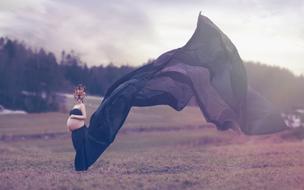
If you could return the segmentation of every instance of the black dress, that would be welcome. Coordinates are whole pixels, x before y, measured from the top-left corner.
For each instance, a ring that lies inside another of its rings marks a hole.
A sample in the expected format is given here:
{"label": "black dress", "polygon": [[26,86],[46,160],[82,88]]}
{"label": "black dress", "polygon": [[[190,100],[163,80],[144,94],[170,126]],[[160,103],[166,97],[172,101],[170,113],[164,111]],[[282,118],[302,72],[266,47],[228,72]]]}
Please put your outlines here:
{"label": "black dress", "polygon": [[[87,170],[88,168],[88,166],[86,156],[86,142],[87,128],[85,124],[83,126],[77,129],[73,130],[71,135],[74,149],[75,149],[76,153],[74,161],[74,166],[76,171],[80,171]],[[81,110],[75,108],[70,111],[70,116],[71,114],[76,115],[82,115],[82,114]]]}

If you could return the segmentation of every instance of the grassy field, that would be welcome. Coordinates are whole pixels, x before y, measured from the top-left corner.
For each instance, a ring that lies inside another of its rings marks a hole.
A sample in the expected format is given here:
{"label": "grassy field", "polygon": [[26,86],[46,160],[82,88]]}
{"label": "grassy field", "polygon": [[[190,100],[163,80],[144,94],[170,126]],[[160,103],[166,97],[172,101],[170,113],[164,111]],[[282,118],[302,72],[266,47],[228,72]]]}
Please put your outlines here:
{"label": "grassy field", "polygon": [[[123,128],[118,135],[115,142],[111,146],[86,173],[78,173],[73,170],[73,164],[74,152],[70,136],[65,127],[67,113],[49,113],[18,115],[0,115],[0,189],[116,189],[170,189],[174,190],[183,189],[214,189],[218,190],[237,189],[273,189],[284,190],[291,189],[300,190],[304,189],[304,143],[299,136],[294,136],[292,132],[257,137],[239,136],[230,131],[222,132],[216,130],[212,125],[205,122],[198,108],[188,107],[181,112],[177,112],[167,106],[158,106],[146,108],[133,108]],[[86,106],[90,116],[100,101],[99,99],[89,99]],[[68,110],[72,103],[70,99],[66,102]]]}

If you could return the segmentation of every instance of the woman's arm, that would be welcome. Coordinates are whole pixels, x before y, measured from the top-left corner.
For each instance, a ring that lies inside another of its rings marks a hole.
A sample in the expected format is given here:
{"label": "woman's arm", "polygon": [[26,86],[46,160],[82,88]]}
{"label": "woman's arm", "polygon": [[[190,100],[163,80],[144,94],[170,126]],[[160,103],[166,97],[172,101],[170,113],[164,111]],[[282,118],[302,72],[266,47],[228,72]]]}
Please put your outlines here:
{"label": "woman's arm", "polygon": [[73,114],[69,116],[71,117],[69,118],[81,120],[85,120],[87,118],[83,115],[75,115]]}
{"label": "woman's arm", "polygon": [[74,119],[85,120],[87,117],[85,105],[83,103],[80,105],[80,109],[83,115],[76,115],[72,114],[70,117]]}

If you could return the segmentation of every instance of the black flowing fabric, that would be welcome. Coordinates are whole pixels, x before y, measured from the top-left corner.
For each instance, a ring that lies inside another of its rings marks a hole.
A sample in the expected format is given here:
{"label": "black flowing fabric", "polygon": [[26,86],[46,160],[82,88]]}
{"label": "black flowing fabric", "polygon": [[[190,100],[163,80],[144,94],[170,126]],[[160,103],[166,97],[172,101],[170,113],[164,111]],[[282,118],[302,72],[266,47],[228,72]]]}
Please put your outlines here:
{"label": "black flowing fabric", "polygon": [[75,130],[73,130],[71,135],[72,139],[73,146],[76,152],[74,160],[74,167],[76,171],[82,171],[87,170],[89,166],[88,166],[87,162],[86,143],[87,128],[85,125]]}
{"label": "black flowing fabric", "polygon": [[[87,128],[85,124],[83,126],[77,129],[73,130],[71,134],[73,146],[76,152],[74,160],[74,167],[76,171],[82,171],[87,170],[89,166],[87,160],[87,155],[86,151],[87,145],[86,147],[87,137]],[[75,108],[70,111],[69,115],[82,115],[81,109]]]}
{"label": "black flowing fabric", "polygon": [[93,114],[91,118],[87,136],[86,149],[88,166],[92,165],[111,143],[122,126],[132,106],[141,106],[168,105],[178,111],[182,110],[188,103],[190,99],[194,97],[206,120],[215,124],[219,130],[225,130],[232,127],[239,127],[244,133],[249,135],[268,134],[284,130],[286,127],[279,113],[270,103],[270,102],[248,86],[246,72],[245,68],[236,48],[226,35],[213,23],[205,16],[199,14],[197,27],[192,37],[183,47],[169,51],[163,54],[151,63],[145,65],[122,77],[113,84],[108,90],[101,104]]}

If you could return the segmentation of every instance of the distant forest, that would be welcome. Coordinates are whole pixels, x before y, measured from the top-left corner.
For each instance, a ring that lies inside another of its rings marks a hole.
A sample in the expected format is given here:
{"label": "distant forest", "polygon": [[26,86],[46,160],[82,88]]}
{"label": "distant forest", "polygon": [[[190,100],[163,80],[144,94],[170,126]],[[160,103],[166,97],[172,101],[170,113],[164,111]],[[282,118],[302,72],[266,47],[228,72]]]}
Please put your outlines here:
{"label": "distant forest", "polygon": [[[86,86],[88,94],[102,96],[104,95],[107,89],[115,80],[136,68],[137,67],[125,66],[118,67],[111,63],[106,66],[97,66],[89,67],[72,51],[68,53],[62,51],[60,60],[57,60],[55,56],[52,52],[46,52],[44,49],[34,50],[27,46],[21,42],[7,38],[0,38],[0,105],[10,109],[21,109],[30,112],[36,112],[55,111],[59,109],[59,104],[60,100],[55,92],[62,92],[71,93],[75,85],[81,83]],[[251,85],[268,99],[272,101],[278,108],[284,111],[289,111],[294,108],[300,107],[304,107],[304,76],[296,76],[289,70],[273,66],[268,66],[260,63],[246,62],[247,72],[248,78]]]}
{"label": "distant forest", "polygon": [[58,92],[72,93],[74,86],[80,83],[85,85],[88,94],[95,95],[104,95],[108,87],[119,77],[133,70],[135,67],[125,66],[118,67],[111,64],[104,66],[94,66],[89,68],[72,50],[69,54],[63,51],[59,61],[56,60],[55,55],[51,52],[46,52],[44,49],[34,50],[26,46],[24,43],[6,38],[0,38],[0,104],[6,108],[11,109],[21,109],[30,112],[36,112],[55,111],[59,109],[59,97],[55,94]]}

